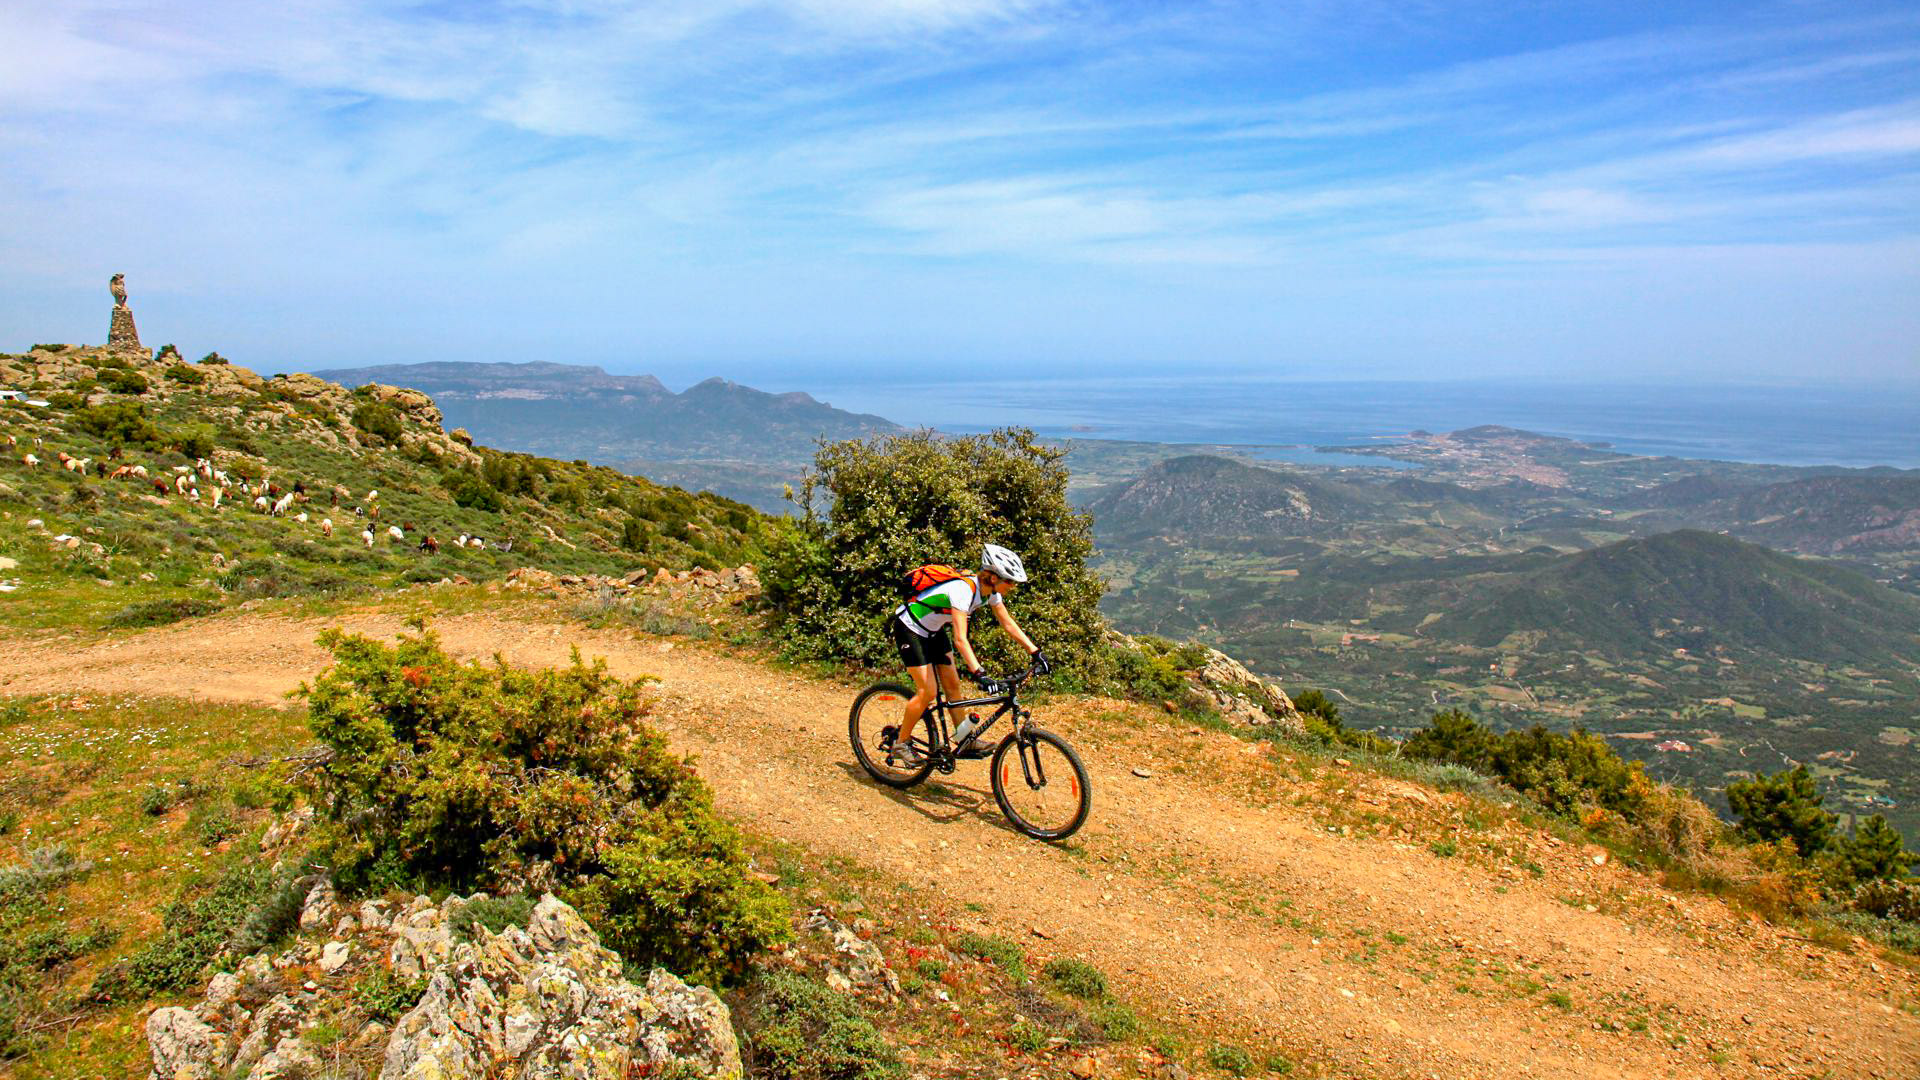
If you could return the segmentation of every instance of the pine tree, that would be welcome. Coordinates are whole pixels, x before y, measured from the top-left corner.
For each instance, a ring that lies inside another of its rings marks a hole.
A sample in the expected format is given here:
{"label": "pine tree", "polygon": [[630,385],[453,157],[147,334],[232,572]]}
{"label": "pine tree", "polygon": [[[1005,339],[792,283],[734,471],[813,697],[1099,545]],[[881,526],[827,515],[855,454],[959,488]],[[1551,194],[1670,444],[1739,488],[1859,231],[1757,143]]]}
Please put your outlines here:
{"label": "pine tree", "polygon": [[1883,880],[1899,881],[1907,877],[1913,864],[1920,856],[1906,849],[1901,834],[1881,815],[1877,814],[1858,822],[1852,836],[1838,843],[1841,868],[1856,882]]}
{"label": "pine tree", "polygon": [[1752,780],[1729,783],[1726,792],[1730,805],[1740,820],[1740,831],[1751,839],[1768,842],[1782,838],[1790,839],[1803,858],[1809,858],[1832,845],[1838,817],[1822,808],[1820,792],[1814,779],[1803,764],[1775,775],[1757,774]]}

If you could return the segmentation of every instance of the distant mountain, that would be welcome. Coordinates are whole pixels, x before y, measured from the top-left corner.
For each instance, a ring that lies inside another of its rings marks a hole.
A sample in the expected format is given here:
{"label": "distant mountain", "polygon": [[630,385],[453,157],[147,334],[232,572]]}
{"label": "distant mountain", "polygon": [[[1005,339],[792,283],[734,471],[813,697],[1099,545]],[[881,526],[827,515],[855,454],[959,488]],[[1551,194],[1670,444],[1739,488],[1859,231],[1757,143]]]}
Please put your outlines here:
{"label": "distant mountain", "polygon": [[449,427],[465,428],[477,439],[499,447],[567,459],[580,458],[627,469],[671,473],[676,483],[706,488],[770,509],[779,508],[781,487],[811,460],[817,440],[865,437],[904,430],[881,416],[845,412],[799,392],[772,394],[715,377],[676,394],[652,376],[612,376],[599,367],[545,362],[511,363],[437,362],[327,370],[322,375],[347,385],[375,382],[422,390],[440,404]]}
{"label": "distant mountain", "polygon": [[1920,472],[1886,469],[1810,477],[1735,491],[1711,500],[1684,507],[1671,516],[1674,520],[1722,530],[1772,546],[1810,553],[1843,555],[1920,549]]}
{"label": "distant mountain", "polygon": [[1547,644],[1610,656],[1670,654],[1679,647],[1701,655],[1718,650],[1833,662],[1920,659],[1920,601],[1843,567],[1802,559],[1719,534],[1688,530],[1620,542],[1560,557],[1534,570],[1450,582],[1451,601],[1420,629],[1426,635],[1489,648],[1519,632],[1545,635]]}
{"label": "distant mountain", "polygon": [[1363,511],[1371,500],[1356,487],[1295,472],[1255,465],[1211,455],[1193,455],[1160,462],[1131,480],[1110,486],[1087,505],[1100,532],[1119,537],[1182,536],[1231,537],[1270,533],[1282,528],[1291,535],[1308,535],[1344,523]]}

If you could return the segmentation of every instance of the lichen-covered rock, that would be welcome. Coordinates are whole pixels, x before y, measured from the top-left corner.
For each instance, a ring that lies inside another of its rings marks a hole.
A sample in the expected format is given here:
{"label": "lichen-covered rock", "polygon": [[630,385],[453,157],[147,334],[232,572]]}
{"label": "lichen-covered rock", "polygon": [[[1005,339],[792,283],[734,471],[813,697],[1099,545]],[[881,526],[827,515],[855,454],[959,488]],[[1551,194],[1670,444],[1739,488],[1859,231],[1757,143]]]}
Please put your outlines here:
{"label": "lichen-covered rock", "polygon": [[210,1080],[223,1074],[226,1064],[227,1043],[219,1032],[188,1009],[179,1007],[163,1007],[154,1011],[146,1022],[146,1034],[150,1049],[151,1067],[150,1080]]}
{"label": "lichen-covered rock", "polygon": [[899,981],[877,946],[866,940],[824,910],[817,909],[809,914],[803,925],[805,929],[821,932],[831,937],[836,958],[828,975],[830,983],[839,982],[832,977],[837,973],[847,982],[850,989],[866,989],[890,1000],[900,993]]}
{"label": "lichen-covered rock", "polygon": [[300,929],[305,932],[324,931],[335,921],[338,915],[335,890],[330,879],[322,877],[312,887],[305,898],[299,918]]}
{"label": "lichen-covered rock", "polygon": [[[621,961],[575,911],[549,894],[536,906],[525,929],[511,926],[497,935],[475,926],[473,940],[455,942],[452,927],[472,898],[451,897],[438,906],[422,895],[394,915],[383,900],[360,904],[352,940],[301,939],[280,954],[257,954],[242,961],[238,973],[215,976],[197,1009],[158,1009],[147,1025],[154,1080],[208,1080],[244,1073],[252,1080],[285,1080],[351,1062],[352,1076],[375,1072],[390,1080],[435,1080],[511,1076],[524,1080],[616,1080],[668,1071],[687,1076],[739,1078],[742,1067],[728,1009],[711,990],[688,986],[665,970],[654,970],[642,987],[626,980]],[[323,1063],[301,1033],[315,1024],[363,1015],[353,988],[363,964],[376,966],[389,956],[396,979],[425,981],[424,993],[390,1028],[371,1022],[346,1026]],[[316,982],[310,964],[343,974]],[[337,903],[317,882],[309,900]]]}
{"label": "lichen-covered rock", "polygon": [[370,384],[362,390],[376,401],[390,405],[410,419],[436,430],[441,428],[443,420],[441,412],[433,403],[430,397],[421,391],[380,384]]}
{"label": "lichen-covered rock", "polygon": [[447,963],[435,970],[420,1003],[397,1022],[390,1037],[382,1076],[391,1080],[438,1080],[506,1073],[530,1079],[615,1080],[671,1062],[688,1075],[738,1078],[742,1068],[727,1009],[710,990],[687,986],[669,973],[655,969],[644,989],[624,980],[619,956],[601,946],[596,935],[573,910],[549,895],[538,904],[526,931],[513,926],[496,935],[476,927],[476,941],[457,945]]}
{"label": "lichen-covered rock", "polygon": [[1205,664],[1194,675],[1197,690],[1208,698],[1227,720],[1248,726],[1276,725],[1293,736],[1305,734],[1304,721],[1288,695],[1276,684],[1260,678],[1225,653],[1209,648]]}

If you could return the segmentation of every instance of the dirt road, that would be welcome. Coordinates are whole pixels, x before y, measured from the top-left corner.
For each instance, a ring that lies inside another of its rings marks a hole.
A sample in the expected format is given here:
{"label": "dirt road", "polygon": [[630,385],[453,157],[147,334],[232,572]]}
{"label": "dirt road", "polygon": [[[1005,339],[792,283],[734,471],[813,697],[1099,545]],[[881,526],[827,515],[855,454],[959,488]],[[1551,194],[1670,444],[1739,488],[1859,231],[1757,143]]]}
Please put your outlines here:
{"label": "dirt road", "polygon": [[[1044,724],[1072,739],[1093,772],[1095,816],[1071,845],[1044,846],[1010,832],[996,810],[982,765],[969,764],[934,789],[900,795],[868,782],[852,761],[844,729],[852,686],[795,677],[712,648],[491,613],[441,618],[435,624],[450,652],[532,665],[564,664],[574,643],[621,674],[659,677],[661,727],[700,761],[724,808],[759,829],[855,860],[984,909],[973,918],[1042,952],[1082,955],[1112,975],[1121,994],[1215,1030],[1275,1041],[1334,1075],[1377,1077],[1716,1077],[1758,1075],[1905,1078],[1920,1075],[1920,977],[1863,949],[1837,952],[1738,915],[1704,896],[1670,896],[1644,877],[1530,830],[1495,834],[1532,864],[1526,873],[1492,859],[1443,858],[1403,833],[1343,835],[1325,803],[1380,817],[1457,814],[1450,798],[1331,767],[1281,769],[1265,750],[1223,735],[1175,729],[1100,701],[1047,709]],[[401,629],[397,617],[367,615],[308,621],[237,614],[87,645],[0,635],[0,694],[91,690],[275,703],[326,662],[312,640],[328,624],[386,636]]]}

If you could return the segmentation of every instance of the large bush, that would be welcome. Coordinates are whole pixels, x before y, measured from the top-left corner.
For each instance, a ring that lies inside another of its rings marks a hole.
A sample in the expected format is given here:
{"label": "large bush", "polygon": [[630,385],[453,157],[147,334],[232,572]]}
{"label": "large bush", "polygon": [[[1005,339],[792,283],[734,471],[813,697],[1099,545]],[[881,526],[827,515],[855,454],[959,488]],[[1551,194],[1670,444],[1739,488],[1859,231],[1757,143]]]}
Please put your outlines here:
{"label": "large bush", "polygon": [[610,677],[603,663],[540,671],[455,662],[429,632],[403,636],[392,646],[332,630],[320,638],[336,662],[302,692],[309,700],[313,733],[335,753],[310,779],[323,821],[317,839],[338,879],[348,888],[401,884],[514,893],[552,890],[580,910],[609,945],[637,964],[659,964],[695,981],[720,982],[738,972],[753,951],[785,934],[785,906],[774,892],[749,875],[737,834],[714,811],[709,789],[648,724],[643,684]]}
{"label": "large bush", "polygon": [[[1009,598],[1020,625],[1066,672],[1092,675],[1106,663],[1100,648],[1104,627],[1096,608],[1104,585],[1085,565],[1092,551],[1091,519],[1067,504],[1064,451],[1039,444],[1031,431],[1010,429],[981,436],[945,438],[927,432],[823,445],[795,497],[803,515],[776,540],[765,579],[788,648],[797,655],[874,664],[894,654],[883,634],[883,620],[898,603],[897,585],[907,570],[930,561],[975,566],[985,543],[997,542],[1021,553],[1031,579]],[[1010,668],[1025,660],[1000,634],[976,634],[983,661],[993,668]],[[974,625],[992,624],[984,611]]]}

